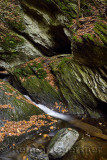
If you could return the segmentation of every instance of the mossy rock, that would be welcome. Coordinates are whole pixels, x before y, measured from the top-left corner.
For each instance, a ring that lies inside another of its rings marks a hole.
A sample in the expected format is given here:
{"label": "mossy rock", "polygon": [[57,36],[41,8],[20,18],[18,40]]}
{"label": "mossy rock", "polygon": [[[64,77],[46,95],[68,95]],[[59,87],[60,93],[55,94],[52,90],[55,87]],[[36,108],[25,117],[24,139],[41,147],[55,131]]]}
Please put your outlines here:
{"label": "mossy rock", "polygon": [[94,30],[95,34],[84,34],[84,35],[80,37],[82,38],[77,38],[75,35],[73,38],[72,48],[73,58],[74,60],[82,64],[92,66],[102,66],[107,64],[107,51],[106,53],[107,47],[107,36],[106,25],[102,22],[97,22],[95,25]]}
{"label": "mossy rock", "polygon": [[[98,111],[101,104],[101,102],[103,107],[103,103],[106,104],[106,94],[107,92],[105,86],[107,85],[105,81],[105,76],[106,68],[100,68],[84,66],[74,62],[72,58],[71,60],[69,56],[67,61],[66,59],[68,58],[62,58],[60,63],[58,64],[51,64],[53,71],[57,78],[60,89],[63,96],[67,102],[71,113],[73,114],[80,115],[85,115],[93,117],[98,117],[102,115]],[[101,79],[97,78],[100,77]]]}
{"label": "mossy rock", "polygon": [[[34,106],[34,105],[27,101],[27,99],[18,91],[14,88],[8,83],[1,80],[0,81],[0,105],[5,107],[3,108],[0,108],[1,112],[0,118],[2,119],[14,121],[25,120],[29,120],[29,117],[35,114],[38,114],[36,115],[43,113],[39,108]],[[5,105],[7,106],[6,108]]]}
{"label": "mossy rock", "polygon": [[[22,90],[23,90],[30,95],[30,96],[35,102],[43,104],[49,106],[47,107],[52,107],[55,103],[56,102],[62,102],[61,96],[60,96],[59,92],[54,85],[52,86],[47,79],[48,73],[44,70],[42,62],[38,63],[36,62],[36,58],[35,61],[31,61],[24,65],[14,68],[12,72],[12,76],[14,80],[14,84],[18,89],[22,88]],[[51,72],[49,69],[49,74],[51,74]]]}
{"label": "mossy rock", "polygon": [[[71,23],[72,23],[72,19],[78,18],[77,17],[78,2],[75,0],[70,1],[72,0],[62,0],[64,1],[60,0],[46,0],[48,1],[56,3],[59,7],[67,16]],[[93,5],[93,1],[90,0],[90,2],[89,0],[87,4],[85,0],[82,1],[81,2],[81,6],[80,17],[81,15],[86,16],[91,16],[93,12],[92,11],[91,4],[92,5]],[[89,5],[90,3],[91,5]]]}
{"label": "mossy rock", "polygon": [[23,14],[19,5],[19,2],[18,1],[14,2],[11,2],[11,0],[6,0],[2,2],[0,2],[1,7],[0,14],[0,28],[1,32],[0,39],[0,43],[1,47],[6,51],[4,52],[13,52],[13,50],[16,50],[17,46],[24,43],[24,39],[19,36],[19,35],[14,32],[16,30],[22,31],[26,28],[25,27],[23,20]]}

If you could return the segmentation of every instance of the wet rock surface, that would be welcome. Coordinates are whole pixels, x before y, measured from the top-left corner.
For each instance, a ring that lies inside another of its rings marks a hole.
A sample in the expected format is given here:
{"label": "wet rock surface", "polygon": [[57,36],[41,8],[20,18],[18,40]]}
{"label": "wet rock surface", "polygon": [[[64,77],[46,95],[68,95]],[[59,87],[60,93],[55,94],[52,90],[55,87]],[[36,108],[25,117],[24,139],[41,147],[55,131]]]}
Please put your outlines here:
{"label": "wet rock surface", "polygon": [[63,96],[67,102],[71,111],[71,113],[82,115],[86,114],[88,117],[88,115],[92,117],[98,118],[103,115],[102,114],[102,113],[106,114],[106,107],[107,101],[106,96],[107,92],[106,87],[106,66],[102,67],[90,67],[82,65],[78,63],[76,63],[72,60],[72,57],[64,58],[62,58],[61,61],[54,63],[51,64],[53,71],[57,78],[60,89]]}
{"label": "wet rock surface", "polygon": [[60,158],[66,154],[72,147],[75,143],[79,136],[79,134],[76,130],[69,128],[68,129],[66,128],[62,129],[54,136],[54,137],[51,141],[48,148],[49,148],[48,155],[52,158],[57,159],[55,158]]}

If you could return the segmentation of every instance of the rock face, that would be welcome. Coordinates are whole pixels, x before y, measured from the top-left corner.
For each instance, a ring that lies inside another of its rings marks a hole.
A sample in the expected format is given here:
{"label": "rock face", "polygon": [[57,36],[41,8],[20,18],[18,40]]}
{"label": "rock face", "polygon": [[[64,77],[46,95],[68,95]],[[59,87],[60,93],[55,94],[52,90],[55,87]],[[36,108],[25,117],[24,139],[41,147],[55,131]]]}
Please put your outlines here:
{"label": "rock face", "polygon": [[60,158],[66,154],[71,148],[75,143],[79,136],[79,134],[76,130],[64,128],[65,129],[61,129],[54,137],[51,141],[49,145],[49,154],[48,152],[49,156],[50,156],[55,159],[58,158]]}
{"label": "rock face", "polygon": [[[1,153],[6,151],[7,150],[9,145],[12,146],[13,142],[13,141],[17,143],[19,141],[23,139],[27,133],[28,128],[32,126],[27,125],[28,122],[30,118],[30,116],[37,115],[39,115],[43,113],[39,108],[33,105],[31,101],[29,101],[19,92],[8,83],[1,80],[0,81],[0,143]],[[29,131],[28,135],[30,133]]]}
{"label": "rock face", "polygon": [[3,120],[17,121],[22,120],[28,120],[29,118],[29,116],[36,114],[40,114],[43,112],[37,107],[36,107],[29,101],[19,92],[9,84],[8,83],[1,80],[0,81],[0,118],[1,122]]}
{"label": "rock face", "polygon": [[102,107],[102,110],[106,110],[106,103],[107,101],[106,96],[107,92],[106,87],[107,85],[105,80],[106,78],[106,67],[100,67],[100,68],[84,66],[74,62],[74,61],[70,59],[70,56],[67,60],[67,58],[63,58],[60,62],[55,65],[55,63],[52,64],[53,68],[53,70],[57,78],[60,88],[62,94],[65,99],[68,103],[69,108],[71,112],[71,113],[78,114],[83,114],[90,115],[88,116],[99,118],[97,117],[101,116],[100,112],[97,110],[100,110]]}
{"label": "rock face", "polygon": [[78,38],[75,36],[74,35],[74,40],[72,44],[72,47],[73,59],[78,62],[85,65],[92,66],[102,66],[107,65],[107,51],[106,53],[107,47],[107,34],[106,32],[107,28],[107,24],[103,22],[98,22],[100,21],[96,22],[94,27],[93,30],[94,34],[85,34]]}
{"label": "rock face", "polygon": [[49,56],[65,53],[71,53],[71,44],[69,39],[71,36],[69,31],[65,26],[68,22],[67,18],[66,18],[55,4],[46,0],[41,1],[37,0],[33,1],[23,0],[21,2],[22,6],[24,9],[24,20],[26,28],[24,32],[26,36],[30,41],[34,43],[35,47],[39,48],[39,49],[42,53],[43,54]]}
{"label": "rock face", "polygon": [[[22,91],[24,90],[36,103],[42,104],[48,107],[53,108],[57,105],[63,105],[63,101],[59,93],[58,87],[56,86],[55,82],[55,78],[53,74],[52,75],[51,70],[48,64],[48,59],[44,58],[37,58],[35,59],[30,61],[22,65],[16,67],[11,70],[12,77],[13,81],[13,85],[20,90],[22,87]],[[44,62],[46,61],[47,63]]]}
{"label": "rock face", "polygon": [[[13,68],[11,71],[13,79],[13,83],[18,89],[22,88],[22,90],[26,91],[30,96],[36,103],[40,103],[46,106],[51,108],[55,107],[54,110],[57,106],[58,105],[64,107],[67,105],[71,114],[79,116],[86,116],[84,115],[94,118],[99,118],[103,116],[106,112],[106,105],[107,101],[106,96],[107,93],[106,86],[107,85],[105,80],[106,78],[106,67],[91,67],[78,64],[80,63],[75,63],[72,59],[72,57],[61,58],[61,57],[55,59],[53,58],[41,58],[41,60],[37,58],[36,59],[16,68]],[[53,75],[50,69],[49,64],[52,68],[52,72],[53,71],[56,78]],[[57,85],[56,87],[56,83],[57,81]]]}
{"label": "rock face", "polygon": [[[5,35],[1,35],[1,39],[3,39],[0,43],[0,66],[7,68],[17,65],[32,59],[36,57],[44,56],[51,56],[64,53],[71,53],[71,34],[65,24],[69,23],[68,19],[67,19],[56,5],[52,2],[46,0],[40,1],[39,0],[33,1],[24,0],[15,2],[8,0],[8,3],[3,2],[1,6],[1,15],[2,19],[0,20],[2,25],[0,26],[2,31],[2,33]],[[13,11],[10,6],[11,5],[14,7]],[[12,18],[9,17],[9,16],[12,12]],[[4,11],[7,6],[7,12]]]}
{"label": "rock face", "polygon": [[[10,53],[6,54],[4,49],[0,56],[0,66],[9,69],[7,68],[12,67],[20,64],[26,62],[24,61],[29,61],[30,59],[34,59],[33,58],[42,56],[41,52],[32,45],[31,43],[21,36],[19,37],[23,38],[24,42],[24,43],[16,47],[18,48],[15,48],[13,54],[12,52],[9,54]],[[4,58],[3,56],[4,54]]]}

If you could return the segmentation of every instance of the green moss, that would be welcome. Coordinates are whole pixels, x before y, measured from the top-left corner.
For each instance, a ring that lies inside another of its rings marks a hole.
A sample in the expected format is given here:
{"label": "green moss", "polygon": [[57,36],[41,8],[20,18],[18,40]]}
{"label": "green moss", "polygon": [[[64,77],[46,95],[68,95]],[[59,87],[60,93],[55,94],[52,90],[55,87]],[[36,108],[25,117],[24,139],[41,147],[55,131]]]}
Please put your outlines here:
{"label": "green moss", "polygon": [[87,33],[89,34],[84,34],[83,37],[84,41],[84,45],[88,44],[89,46],[89,43],[91,47],[97,46],[102,47],[104,47],[103,41],[102,43],[98,40],[94,34],[91,34]]}
{"label": "green moss", "polygon": [[[12,28],[14,28],[18,30],[18,31],[22,31],[26,28],[25,27],[23,20],[23,13],[22,13],[20,8],[19,5],[18,1],[5,0],[0,2],[0,31],[1,31],[0,38],[0,44],[4,50],[5,51],[10,53],[17,52],[16,49],[17,51],[17,46],[22,44],[24,43],[24,39],[17,34],[14,33],[16,32],[13,32]],[[3,55],[2,57],[4,58]]]}
{"label": "green moss", "polygon": [[19,6],[19,5],[18,1],[5,0],[1,2],[0,5],[1,5],[0,16],[8,25],[9,26],[12,28],[16,28],[18,30],[22,31],[26,28],[25,27],[23,20],[23,14]]}
{"label": "green moss", "polygon": [[48,103],[49,105],[53,104],[52,105],[56,104],[54,103],[60,100],[60,97],[58,93],[55,89],[55,88],[51,86],[47,80],[37,78],[36,76],[33,76],[29,78],[25,78],[27,79],[23,82],[21,82],[22,87],[26,89],[26,90],[33,99],[38,100],[42,103]]}
{"label": "green moss", "polygon": [[44,72],[44,69],[41,63],[38,63],[34,62],[36,63],[31,63],[30,65],[30,62],[27,66],[23,67],[23,66],[19,68],[20,67],[18,67],[14,69],[14,73],[17,74],[18,77],[21,77],[19,76],[24,77],[22,76],[26,77],[30,76],[31,75],[36,75],[39,79],[43,79],[46,78],[47,74],[45,70]]}
{"label": "green moss", "polygon": [[58,90],[56,90],[56,87],[52,86],[47,79],[44,78],[47,76],[47,75],[43,68],[42,64],[41,63],[31,62],[26,65],[24,65],[14,69],[14,72],[13,70],[12,74],[14,78],[15,85],[19,88],[19,87],[22,88],[27,91],[27,93],[31,96],[33,100],[41,102],[41,104],[45,104],[44,103],[50,106],[55,104],[55,102],[60,102],[62,101],[60,96]]}
{"label": "green moss", "polygon": [[[3,85],[4,90],[0,90],[1,102],[2,105],[8,104],[12,106],[13,108],[14,106],[14,109],[10,109],[8,108],[4,109],[0,109],[0,112],[2,112],[3,117],[1,118],[5,119],[17,121],[22,120],[29,120],[29,117],[35,114],[37,115],[43,113],[39,108],[31,104],[26,101],[25,97],[22,97],[24,96],[9,84],[5,82]],[[12,94],[12,96],[7,94],[6,93]]]}
{"label": "green moss", "polygon": [[13,28],[15,28],[20,31],[24,31],[25,29],[25,24],[24,26],[23,21],[21,21],[18,23],[15,22],[17,21],[11,22],[8,21],[9,26]]}
{"label": "green moss", "polygon": [[102,42],[106,45],[107,43],[107,26],[102,22],[97,22],[95,25],[94,30],[97,35],[98,35]]}
{"label": "green moss", "polygon": [[46,78],[47,74],[45,70],[44,72],[44,69],[41,63],[37,63],[35,62],[33,66],[31,68],[32,70],[36,75],[39,79],[42,79]]}
{"label": "green moss", "polygon": [[87,37],[89,40],[94,42],[94,35],[92,35],[88,33],[87,36]]}
{"label": "green moss", "polygon": [[89,34],[84,34],[83,37],[85,40],[89,42],[89,41],[93,41],[91,42],[95,43],[94,35],[92,35],[88,33]]}
{"label": "green moss", "polygon": [[65,57],[63,58],[62,59],[58,65],[58,68],[61,68],[64,64],[65,66],[65,62],[67,65],[70,61],[70,59],[69,59]]}
{"label": "green moss", "polygon": [[[87,108],[89,107],[96,106],[97,104],[95,99],[91,91],[87,86],[85,81],[87,80],[89,85],[90,85],[90,78],[91,77],[87,78],[88,72],[87,74],[88,69],[82,65],[79,65],[73,62],[73,60],[69,60],[71,61],[68,63],[65,62],[65,65],[63,62],[63,65],[59,67],[57,67],[57,70],[53,70],[58,80],[58,85],[59,83],[60,90],[63,96],[67,102],[70,110],[71,110],[72,113],[75,113],[84,114],[85,110],[84,109],[84,106],[86,110],[89,111]],[[92,72],[89,67],[89,71],[92,75]],[[82,92],[81,90],[82,87]],[[54,66],[53,67],[54,69]]]}
{"label": "green moss", "polygon": [[101,22],[96,23],[100,25],[105,29],[107,29],[107,25],[106,24],[102,22]]}
{"label": "green moss", "polygon": [[88,38],[88,34],[84,34],[83,37],[83,38],[87,40]]}
{"label": "green moss", "polygon": [[83,42],[82,38],[77,38],[77,36],[73,36],[73,38],[72,39],[76,42],[82,43]]}
{"label": "green moss", "polygon": [[94,30],[96,33],[100,38],[105,45],[107,45],[107,41],[106,37],[101,33],[103,32],[101,32],[96,28],[94,28]]}
{"label": "green moss", "polygon": [[[60,8],[68,17],[71,23],[72,23],[72,19],[74,19],[78,16],[77,15],[78,2],[74,0],[70,1],[72,0],[62,0],[64,1],[60,0],[49,0],[52,1],[57,4]],[[91,0],[87,1],[89,2],[87,4],[85,0],[84,0],[82,1],[81,2],[81,7],[80,16],[83,16],[81,15],[85,16],[89,16],[93,14],[93,11],[91,7],[92,5],[93,1]],[[89,5],[90,3],[91,5]]]}
{"label": "green moss", "polygon": [[14,73],[21,73],[21,68],[15,68],[14,71]]}
{"label": "green moss", "polygon": [[3,37],[3,41],[1,40],[0,42],[2,46],[3,49],[7,52],[15,52],[15,50],[18,44],[19,45],[24,43],[24,39],[23,39],[16,34],[12,32],[8,33],[6,33],[4,39]]}
{"label": "green moss", "polygon": [[95,24],[95,29],[99,30],[100,32],[106,36],[107,36],[107,28],[105,28],[101,25],[98,23]]}

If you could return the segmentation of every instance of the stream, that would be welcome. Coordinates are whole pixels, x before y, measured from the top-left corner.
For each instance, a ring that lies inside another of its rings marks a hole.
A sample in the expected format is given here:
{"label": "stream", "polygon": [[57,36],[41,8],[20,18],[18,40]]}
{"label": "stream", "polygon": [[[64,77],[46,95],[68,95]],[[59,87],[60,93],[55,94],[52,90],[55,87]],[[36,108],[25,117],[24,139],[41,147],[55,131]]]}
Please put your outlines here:
{"label": "stream", "polygon": [[24,95],[24,97],[31,101],[43,111],[47,114],[53,117],[67,121],[68,121],[72,119],[70,115],[67,115],[56,112],[41,104],[38,104],[31,100],[31,99],[28,95]]}
{"label": "stream", "polygon": [[[23,94],[24,97],[32,102],[45,113],[49,115],[58,119],[63,120],[63,124],[62,125],[61,121],[59,125],[57,121],[57,124],[55,128],[55,129],[50,132],[46,134],[43,133],[43,135],[39,133],[39,134],[34,135],[31,137],[29,137],[24,141],[16,146],[15,145],[15,150],[14,148],[1,156],[0,155],[0,160],[49,160],[47,152],[47,148],[52,138],[60,129],[65,127],[65,128],[69,127],[73,128],[71,126],[75,119],[71,115],[59,113],[55,111],[54,111],[46,106],[42,104],[39,104],[32,100],[29,95],[25,94]],[[80,135],[82,135],[84,140],[84,136],[90,138],[90,134],[86,133],[85,132],[86,136],[80,129]],[[9,76],[6,75],[6,77],[0,78],[4,81],[9,82]],[[84,124],[86,125],[86,129],[88,124],[82,122],[82,126],[84,131]],[[91,123],[93,126],[95,122],[96,121],[91,119]],[[66,123],[66,122],[70,122],[71,120],[71,124]],[[68,159],[72,156],[67,156],[70,157],[66,160],[70,160],[72,159]],[[86,122],[90,123],[88,118],[88,121]],[[90,128],[93,130],[94,130],[94,128]],[[95,145],[92,143],[93,147]],[[103,130],[103,126],[102,124],[102,128]],[[91,141],[90,139],[89,143],[90,145],[90,141]],[[91,127],[91,126],[92,125],[88,126]],[[43,136],[44,134],[45,136],[45,137]],[[85,143],[84,141],[82,142]],[[60,159],[63,160],[65,159]],[[99,123],[98,121],[97,123]],[[93,142],[93,138],[92,141]],[[80,122],[79,123],[80,125]]]}

